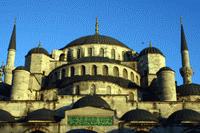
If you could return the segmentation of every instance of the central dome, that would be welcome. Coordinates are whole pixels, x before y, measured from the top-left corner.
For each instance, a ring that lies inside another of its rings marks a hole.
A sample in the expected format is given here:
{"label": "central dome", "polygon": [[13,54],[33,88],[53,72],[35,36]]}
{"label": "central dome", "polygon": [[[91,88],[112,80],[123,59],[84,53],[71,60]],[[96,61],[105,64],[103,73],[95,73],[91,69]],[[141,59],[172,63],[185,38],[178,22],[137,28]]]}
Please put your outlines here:
{"label": "central dome", "polygon": [[111,37],[97,34],[93,34],[95,35],[90,35],[78,38],[79,39],[76,39],[65,46],[66,47],[61,48],[61,50],[69,47],[82,45],[87,44],[110,44],[119,46],[123,47],[128,48],[126,45],[116,39],[115,39]]}

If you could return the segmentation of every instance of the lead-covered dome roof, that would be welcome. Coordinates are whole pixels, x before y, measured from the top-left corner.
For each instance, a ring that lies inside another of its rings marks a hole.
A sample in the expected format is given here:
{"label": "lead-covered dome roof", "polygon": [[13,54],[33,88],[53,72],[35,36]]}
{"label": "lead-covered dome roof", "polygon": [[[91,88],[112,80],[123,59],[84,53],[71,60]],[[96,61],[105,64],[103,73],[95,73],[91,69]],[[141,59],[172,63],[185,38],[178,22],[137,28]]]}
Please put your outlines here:
{"label": "lead-covered dome roof", "polygon": [[38,54],[44,54],[48,56],[49,56],[49,54],[47,50],[41,47],[34,47],[36,48],[32,48],[28,53],[26,56],[28,56],[35,53]]}
{"label": "lead-covered dome roof", "polygon": [[189,109],[181,109],[183,110],[179,110],[173,113],[169,116],[167,120],[168,120],[169,123],[176,124],[180,123],[184,121],[200,122],[200,113],[199,113],[196,111]]}
{"label": "lead-covered dome roof", "polygon": [[149,54],[160,54],[164,56],[164,55],[158,48],[154,47],[148,47],[144,49],[140,52],[139,56],[141,56]]}
{"label": "lead-covered dome roof", "polygon": [[110,109],[110,107],[108,103],[100,97],[95,95],[89,95],[87,96],[86,96],[80,99],[76,102],[74,104],[72,108],[74,109],[77,108],[85,107],[90,106],[100,108],[106,109]]}
{"label": "lead-covered dome roof", "polygon": [[199,84],[191,83],[192,84],[187,84],[181,85],[177,87],[177,93],[181,96],[196,95],[200,95],[200,85]]}
{"label": "lead-covered dome roof", "polygon": [[61,50],[69,47],[82,45],[89,44],[108,44],[115,45],[128,48],[126,45],[116,39],[113,38],[108,36],[96,34],[92,35],[90,35],[78,38],[79,39],[76,39],[65,46],[66,47],[61,48]]}
{"label": "lead-covered dome roof", "polygon": [[4,110],[1,110],[0,108],[0,122],[15,122],[15,120],[13,116],[8,112]]}
{"label": "lead-covered dome roof", "polygon": [[135,110],[131,110],[125,113],[120,119],[120,120],[128,122],[131,121],[153,121],[157,122],[158,120],[153,114],[148,111],[141,109],[133,109]]}

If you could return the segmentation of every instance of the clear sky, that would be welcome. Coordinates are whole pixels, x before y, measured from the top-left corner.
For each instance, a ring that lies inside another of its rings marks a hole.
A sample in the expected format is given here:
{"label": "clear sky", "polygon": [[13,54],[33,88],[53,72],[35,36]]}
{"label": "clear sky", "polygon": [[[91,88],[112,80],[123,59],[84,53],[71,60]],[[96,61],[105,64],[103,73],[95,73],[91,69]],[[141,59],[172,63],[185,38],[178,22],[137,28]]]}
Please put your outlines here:
{"label": "clear sky", "polygon": [[17,19],[17,41],[16,62],[16,66],[23,65],[24,63],[24,57],[31,48],[38,46],[38,42],[41,41],[43,47],[47,49],[50,53],[54,49],[58,49],[63,47],[71,41],[82,36],[94,34],[95,20],[97,15],[99,19],[99,30],[100,34],[107,35],[115,38],[124,43],[135,51],[139,52],[144,48],[149,46],[149,41],[152,41],[154,47],[158,48],[165,54],[167,66],[168,66],[175,70],[177,83],[182,84],[182,79],[179,73],[179,69],[181,66],[180,41],[180,16],[183,16],[183,23],[189,49],[192,67],[194,72],[193,81],[195,83],[200,83],[200,34],[200,0],[0,0],[0,61],[6,62],[6,55],[15,16]]}

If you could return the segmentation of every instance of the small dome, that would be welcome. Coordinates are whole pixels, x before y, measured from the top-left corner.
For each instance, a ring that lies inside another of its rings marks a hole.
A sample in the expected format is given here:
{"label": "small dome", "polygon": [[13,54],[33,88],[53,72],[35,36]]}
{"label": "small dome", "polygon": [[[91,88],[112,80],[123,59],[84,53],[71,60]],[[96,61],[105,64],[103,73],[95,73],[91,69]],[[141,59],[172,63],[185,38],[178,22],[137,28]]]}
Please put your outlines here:
{"label": "small dome", "polygon": [[120,120],[128,122],[131,121],[153,121],[157,122],[158,120],[153,114],[148,111],[141,109],[135,109],[130,111],[129,111],[124,114],[120,119]]}
{"label": "small dome", "polygon": [[97,34],[93,35],[92,35],[81,37],[71,42],[61,49],[69,48],[68,47],[83,45],[86,44],[108,44],[120,46],[128,48],[126,45],[119,41],[111,37]]}
{"label": "small dome", "polygon": [[157,74],[163,71],[173,71],[174,72],[174,70],[173,70],[169,67],[162,67],[157,73]]}
{"label": "small dome", "polygon": [[35,53],[40,54],[44,54],[48,56],[49,56],[49,55],[48,51],[43,48],[39,47],[37,47],[32,49],[31,49],[26,56],[28,56]]}
{"label": "small dome", "polygon": [[28,113],[27,118],[27,120],[35,120],[50,121],[56,121],[55,116],[55,112],[52,110],[47,109],[43,108],[44,109],[39,109],[32,112]]}
{"label": "small dome", "polygon": [[14,69],[16,70],[24,70],[28,71],[27,68],[26,68],[23,66],[19,66]]}
{"label": "small dome", "polygon": [[13,116],[8,112],[4,110],[1,110],[0,108],[0,122],[14,122],[15,120]]}
{"label": "small dome", "polygon": [[169,116],[167,120],[168,120],[169,123],[178,124],[176,123],[181,123],[183,121],[189,121],[196,122],[200,122],[200,113],[199,113],[196,111],[189,109],[182,109],[184,110],[179,110],[173,113]]}
{"label": "small dome", "polygon": [[187,84],[181,85],[177,87],[177,93],[181,96],[196,95],[200,95],[200,85],[198,84],[190,83],[192,84]]}
{"label": "small dome", "polygon": [[139,56],[141,56],[149,54],[160,54],[164,56],[164,54],[157,48],[153,47],[149,47],[144,49],[140,52]]}
{"label": "small dome", "polygon": [[86,96],[82,98],[75,102],[72,108],[74,109],[77,108],[85,107],[90,106],[100,108],[106,109],[110,109],[110,105],[109,107],[108,103],[98,96],[94,95],[89,95],[87,96]]}

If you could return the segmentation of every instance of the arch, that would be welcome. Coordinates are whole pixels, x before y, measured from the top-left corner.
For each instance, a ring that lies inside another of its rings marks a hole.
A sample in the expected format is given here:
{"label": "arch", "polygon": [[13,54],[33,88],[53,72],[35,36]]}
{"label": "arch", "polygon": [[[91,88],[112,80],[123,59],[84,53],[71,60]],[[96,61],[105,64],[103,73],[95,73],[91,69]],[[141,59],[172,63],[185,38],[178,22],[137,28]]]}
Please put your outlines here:
{"label": "arch", "polygon": [[102,57],[104,57],[105,53],[105,50],[102,48],[100,48],[99,55]]}
{"label": "arch", "polygon": [[65,54],[61,54],[59,57],[59,61],[65,61]]}
{"label": "arch", "polygon": [[124,67],[123,72],[123,77],[127,79],[128,79],[128,73],[126,69]]}
{"label": "arch", "polygon": [[134,81],[134,74],[135,73],[131,72],[131,80]]}
{"label": "arch", "polygon": [[112,94],[111,87],[112,86],[107,86],[106,90],[107,88],[107,94],[111,95]]}
{"label": "arch", "polygon": [[73,57],[73,52],[70,48],[67,53],[67,61],[72,61]]}
{"label": "arch", "polygon": [[92,84],[90,88],[90,93],[91,95],[95,95],[96,93],[96,88],[95,84]]}
{"label": "arch", "polygon": [[61,79],[63,79],[64,78],[66,74],[66,70],[64,69],[62,69],[61,75]]}
{"label": "arch", "polygon": [[115,49],[112,49],[111,52],[111,59],[115,59],[116,54],[115,53]]}
{"label": "arch", "polygon": [[103,68],[103,75],[108,75],[108,66],[104,65]]}
{"label": "arch", "polygon": [[115,66],[113,69],[113,75],[117,77],[119,77],[119,68]]}
{"label": "arch", "polygon": [[77,58],[81,58],[81,49],[79,49],[81,48],[77,49]]}
{"label": "arch", "polygon": [[81,75],[86,75],[86,69],[84,65],[82,65],[81,68]]}
{"label": "arch", "polygon": [[88,56],[93,56],[93,48],[88,48]]}
{"label": "arch", "polygon": [[75,68],[72,66],[70,69],[71,76],[74,76],[75,74]]}
{"label": "arch", "polygon": [[44,127],[35,127],[27,129],[22,133],[50,133],[50,131]]}
{"label": "arch", "polygon": [[92,67],[92,75],[97,75],[97,67],[98,66],[94,65]]}

